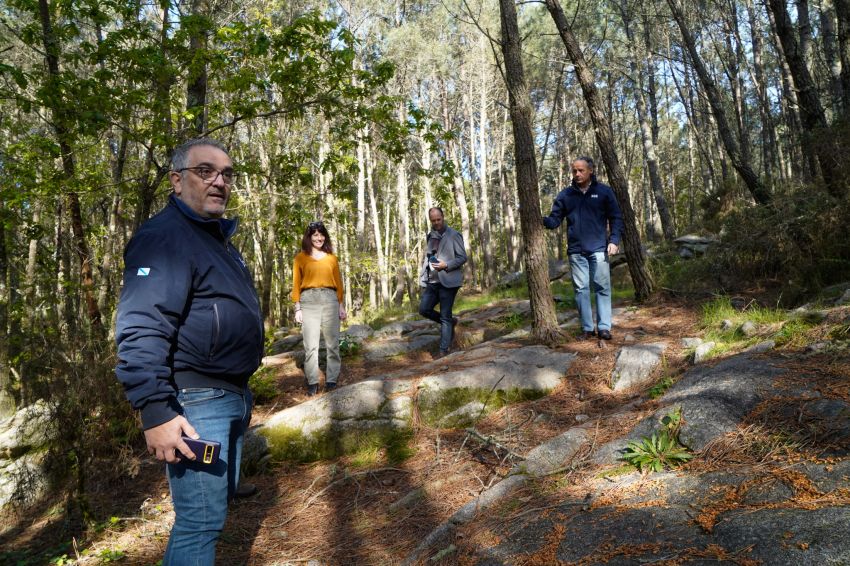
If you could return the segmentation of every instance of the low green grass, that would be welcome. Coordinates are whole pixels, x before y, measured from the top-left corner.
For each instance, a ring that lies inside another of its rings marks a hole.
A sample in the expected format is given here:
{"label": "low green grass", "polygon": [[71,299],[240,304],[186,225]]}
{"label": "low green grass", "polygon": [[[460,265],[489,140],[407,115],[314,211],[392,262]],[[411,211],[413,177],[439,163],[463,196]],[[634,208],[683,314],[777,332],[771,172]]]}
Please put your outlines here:
{"label": "low green grass", "polygon": [[493,303],[506,299],[528,299],[527,287],[523,284],[522,286],[505,289],[498,289],[482,293],[466,294],[461,290],[454,305],[454,311],[459,312],[465,310],[472,310],[488,306]]}
{"label": "low green grass", "polygon": [[387,306],[377,309],[369,309],[371,316],[365,321],[372,329],[378,329],[392,322],[400,320],[415,311],[409,303],[404,303],[401,305],[395,305]]}
{"label": "low green grass", "polygon": [[512,312],[496,319],[494,321],[508,331],[514,331],[528,324],[529,318],[517,312]]}
{"label": "low green grass", "polygon": [[[768,308],[753,304],[742,310],[738,310],[732,304],[730,298],[723,296],[703,305],[701,321],[706,341],[714,342],[715,346],[708,355],[709,358],[720,356],[728,352],[737,351],[767,340],[775,340],[777,347],[801,347],[809,342],[808,332],[819,323],[818,317],[805,314],[800,315],[776,308]],[[752,336],[746,336],[741,330],[741,326],[748,321],[753,322],[757,327],[757,332]],[[721,326],[726,319],[732,324],[724,330]]]}
{"label": "low green grass", "polygon": [[786,321],[788,317],[787,311],[780,309],[765,308],[758,305],[751,305],[740,311],[733,306],[729,297],[724,296],[718,298],[703,305],[702,314],[702,323],[706,326],[719,326],[723,320],[731,320],[736,327],[748,320],[758,324],[769,324]]}
{"label": "low green grass", "polygon": [[[471,402],[478,401],[485,404],[484,415],[504,406],[528,400],[533,400],[545,396],[548,392],[537,390],[513,388],[508,390],[499,390],[491,391],[486,389],[470,388],[454,388],[433,394],[425,390],[421,391],[418,398],[420,416],[427,425],[438,425],[446,415]],[[454,427],[464,426],[471,423],[465,422],[450,423]]]}
{"label": "low green grass", "polygon": [[380,453],[384,453],[388,463],[400,463],[413,455],[414,451],[410,444],[413,435],[411,427],[392,429],[352,430],[343,431],[334,429],[319,430],[307,435],[303,434],[301,430],[283,426],[278,426],[270,429],[266,429],[261,433],[268,439],[271,453],[274,460],[279,461],[308,462],[329,459],[343,455],[354,455],[354,460],[367,467],[370,462],[377,461]]}
{"label": "low green grass", "polygon": [[834,340],[846,340],[850,339],[850,322],[834,326],[829,333],[829,337]]}

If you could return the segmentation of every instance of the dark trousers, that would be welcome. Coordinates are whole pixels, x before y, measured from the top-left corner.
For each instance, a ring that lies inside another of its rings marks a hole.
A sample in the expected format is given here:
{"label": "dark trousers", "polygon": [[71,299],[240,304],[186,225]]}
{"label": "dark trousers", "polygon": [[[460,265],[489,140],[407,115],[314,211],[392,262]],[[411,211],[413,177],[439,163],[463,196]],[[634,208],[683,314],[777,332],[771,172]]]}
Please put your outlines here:
{"label": "dark trousers", "polygon": [[[454,301],[459,287],[450,288],[438,283],[429,283],[423,290],[419,308],[419,314],[439,324],[441,328],[440,350],[444,352],[449,350],[453,337],[452,310]],[[435,311],[434,308],[439,302],[440,312]]]}

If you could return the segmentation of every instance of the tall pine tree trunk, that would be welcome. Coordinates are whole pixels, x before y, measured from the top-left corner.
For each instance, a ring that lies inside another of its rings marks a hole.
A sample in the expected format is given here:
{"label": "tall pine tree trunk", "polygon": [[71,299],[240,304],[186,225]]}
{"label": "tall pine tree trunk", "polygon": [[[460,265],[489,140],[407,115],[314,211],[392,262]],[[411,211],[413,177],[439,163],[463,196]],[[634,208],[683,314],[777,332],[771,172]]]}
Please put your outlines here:
{"label": "tall pine tree trunk", "polygon": [[533,336],[546,344],[556,344],[562,337],[549,284],[547,254],[540,209],[538,182],[532,128],[532,107],[521,57],[521,43],[514,0],[499,0],[501,20],[502,51],[504,58],[506,80],[509,96],[509,108],[513,126],[516,175],[520,209],[521,230],[523,235],[525,268],[533,319]]}

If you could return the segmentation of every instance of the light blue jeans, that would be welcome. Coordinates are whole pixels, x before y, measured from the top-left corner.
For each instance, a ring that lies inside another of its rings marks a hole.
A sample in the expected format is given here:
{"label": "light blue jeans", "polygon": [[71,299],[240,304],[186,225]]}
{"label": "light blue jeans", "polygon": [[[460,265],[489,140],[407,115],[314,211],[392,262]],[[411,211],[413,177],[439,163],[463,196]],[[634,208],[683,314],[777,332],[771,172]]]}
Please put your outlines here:
{"label": "light blue jeans", "polygon": [[184,415],[203,440],[217,440],[221,445],[219,461],[213,465],[205,465],[185,460],[175,464],[167,464],[167,473],[176,516],[163,561],[163,566],[212,566],[215,561],[216,545],[226,519],[228,503],[235,492],[239,479],[243,435],[250,421],[252,404],[251,392],[246,389],[245,395],[216,388],[180,389],[177,398],[184,410]]}
{"label": "light blue jeans", "polygon": [[590,292],[592,283],[596,301],[596,330],[611,330],[612,324],[611,288],[610,266],[606,252],[588,253],[569,254],[569,260],[576,304],[580,316],[583,331],[590,332],[594,330],[594,320],[591,304]]}

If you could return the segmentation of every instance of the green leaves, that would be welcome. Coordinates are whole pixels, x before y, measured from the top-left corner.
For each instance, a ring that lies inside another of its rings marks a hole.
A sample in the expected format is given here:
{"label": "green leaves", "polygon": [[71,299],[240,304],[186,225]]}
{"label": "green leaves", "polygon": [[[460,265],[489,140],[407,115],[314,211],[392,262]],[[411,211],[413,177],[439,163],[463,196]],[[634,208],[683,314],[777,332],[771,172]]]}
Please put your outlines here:
{"label": "green leaves", "polygon": [[661,423],[664,427],[660,432],[654,433],[649,437],[644,437],[639,441],[629,441],[621,459],[643,472],[659,472],[680,466],[693,458],[693,454],[685,447],[681,445],[678,439],[678,433],[682,420],[680,409],[676,409],[662,418]]}
{"label": "green leaves", "polygon": [[660,472],[666,469],[677,467],[692,459],[693,455],[665,430],[648,438],[644,437],[640,442],[633,441],[629,443],[622,458],[642,472]]}

